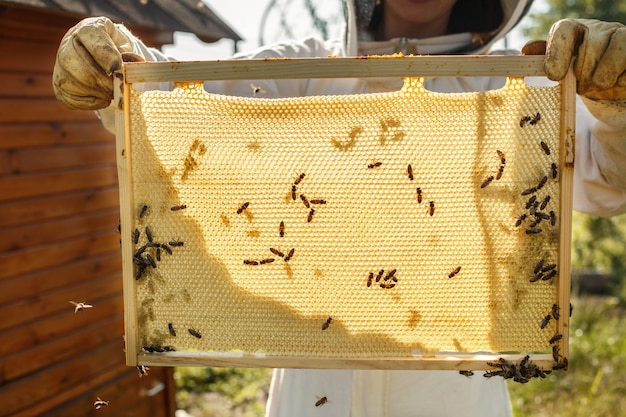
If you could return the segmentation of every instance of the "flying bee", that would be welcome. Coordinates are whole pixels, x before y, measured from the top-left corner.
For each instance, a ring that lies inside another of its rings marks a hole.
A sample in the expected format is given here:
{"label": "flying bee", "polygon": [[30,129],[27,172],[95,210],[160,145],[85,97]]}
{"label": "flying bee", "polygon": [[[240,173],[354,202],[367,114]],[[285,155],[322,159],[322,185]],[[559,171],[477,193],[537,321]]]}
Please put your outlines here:
{"label": "flying bee", "polygon": [[373,272],[370,272],[367,280],[367,287],[371,287],[374,275]]}
{"label": "flying bee", "polygon": [[285,230],[285,226],[284,221],[281,221],[279,225],[279,235],[280,237],[284,237]]}
{"label": "flying bee", "polygon": [[310,208],[310,203],[307,198],[304,194],[300,194],[300,197],[302,201],[306,208]]}
{"label": "flying bee", "polygon": [[188,331],[191,335],[199,339],[203,336],[197,331],[197,330],[193,328],[189,328]]}
{"label": "flying bee", "polygon": [[307,217],[307,222],[311,222],[313,218],[313,216],[315,213],[315,209],[311,208]]}
{"label": "flying bee", "polygon": [[529,122],[530,125],[534,125],[539,121],[540,121],[541,116],[539,112],[537,112],[535,116]]}
{"label": "flying bee", "polygon": [[249,202],[244,202],[237,210],[237,214],[241,214],[242,212],[248,208],[249,204]]}
{"label": "flying bee", "polygon": [[77,302],[71,301],[69,302],[75,306],[74,312],[77,313],[82,311],[85,309],[94,307],[92,305],[88,304],[85,302]]}
{"label": "flying bee", "polygon": [[294,182],[293,185],[297,186],[304,178],[306,174],[304,173],[303,173],[299,175]]}
{"label": "flying bee", "polygon": [[496,180],[500,180],[502,177],[505,165],[504,164],[500,165],[500,166],[495,178]]}
{"label": "flying bee", "polygon": [[432,216],[434,215],[435,210],[435,206],[434,201],[430,201],[429,204],[429,215]]}
{"label": "flying bee", "polygon": [[378,161],[368,164],[368,169],[372,169],[380,167],[383,164],[381,163],[383,162]]}
{"label": "flying bee", "polygon": [[136,367],[139,373],[139,377],[147,376],[150,368],[142,365],[137,365],[137,367]]}
{"label": "flying bee", "polygon": [[552,337],[549,341],[549,344],[553,344],[562,339],[563,337],[563,335],[561,334],[556,334],[556,335]]}
{"label": "flying bee", "polygon": [[173,247],[179,247],[184,246],[184,242],[180,241],[169,241],[168,244]]}
{"label": "flying bee", "polygon": [[556,304],[553,304],[551,312],[552,312],[552,316],[555,320],[559,320],[560,316],[560,312],[559,314],[560,307]]}
{"label": "flying bee", "polygon": [[484,188],[486,187],[494,180],[494,176],[489,176],[483,181],[480,187],[480,188]]}
{"label": "flying bee", "polygon": [[553,179],[556,179],[558,172],[556,163],[552,163],[551,166],[551,175]]}
{"label": "flying bee", "polygon": [[417,187],[416,192],[417,196],[417,200],[420,205],[422,201],[422,191],[420,187]]}
{"label": "flying bee", "polygon": [[470,370],[461,370],[460,369],[459,374],[463,375],[467,377],[470,377],[474,375],[474,372]]}
{"label": "flying bee", "polygon": [[541,324],[540,328],[543,329],[548,325],[553,315],[549,314],[545,316],[542,321]]}
{"label": "flying bee", "polygon": [[247,265],[258,265],[259,263],[258,261],[254,260],[244,260],[243,263]]}
{"label": "flying bee", "polygon": [[543,141],[541,141],[540,144],[543,150],[546,155],[550,155],[551,153],[550,149],[547,144]]}
{"label": "flying bee", "polygon": [[174,328],[172,323],[168,323],[168,329],[169,333],[173,336],[177,336],[175,328]]}
{"label": "flying bee", "polygon": [[540,210],[544,210],[549,202],[551,198],[551,196],[550,195],[546,195],[546,196],[539,206]]}
{"label": "flying bee", "polygon": [[176,205],[171,207],[170,210],[173,211],[177,211],[182,210],[187,208],[187,206],[183,204],[184,205]]}
{"label": "flying bee", "polygon": [[531,121],[533,119],[529,116],[525,116],[521,118],[519,124],[521,128],[524,128],[526,124],[527,123]]}
{"label": "flying bee", "polygon": [[132,239],[133,237],[133,242],[135,245],[138,244],[139,239],[140,235],[140,231],[136,228],[133,233]]}
{"label": "flying bee", "polygon": [[409,180],[412,181],[414,180],[413,171],[411,164],[408,164],[407,168],[407,172]]}
{"label": "flying bee", "polygon": [[287,262],[291,259],[294,254],[295,250],[295,248],[292,248],[284,258],[285,262]]}
{"label": "flying bee", "polygon": [[330,317],[329,316],[325,323],[323,323],[322,328],[322,330],[326,330],[330,325],[332,321],[332,318]]}
{"label": "flying bee", "polygon": [[527,218],[527,214],[523,213],[524,214],[520,215],[516,221],[515,226],[518,227],[522,224],[523,221]]}
{"label": "flying bee", "polygon": [[144,218],[147,212],[148,208],[148,206],[147,205],[143,205],[143,206],[140,210],[139,214],[139,218]]}
{"label": "flying bee", "polygon": [[498,150],[496,150],[497,153],[502,165],[505,165],[506,161],[505,155],[502,151]]}
{"label": "flying bee", "polygon": [[547,175],[546,177],[545,175],[540,181],[537,186],[537,190],[540,190],[546,183],[548,179]]}
{"label": "flying bee", "polygon": [[325,395],[318,400],[316,401],[315,406],[318,407],[319,407],[327,403],[328,401],[327,397]]}
{"label": "flying bee", "polygon": [[384,273],[384,269],[381,269],[377,275],[375,282],[378,283],[382,277],[382,276]]}
{"label": "flying bee", "polygon": [[460,272],[461,268],[461,266],[457,266],[448,276],[448,278],[452,278]]}
{"label": "flying bee", "polygon": [[153,237],[150,229],[147,225],[145,228],[145,233],[147,238],[149,242],[153,242]]}
{"label": "flying bee", "polygon": [[263,94],[267,92],[261,88],[261,87],[251,83],[250,84],[251,89],[252,87],[253,97],[256,97],[257,94]]}
{"label": "flying bee", "polygon": [[97,399],[94,403],[94,406],[96,410],[100,409],[109,405],[109,401],[102,400],[101,398],[97,397]]}
{"label": "flying bee", "polygon": [[275,261],[275,258],[268,258],[264,259],[260,261],[259,260],[259,264],[262,264],[260,265],[271,263]]}
{"label": "flying bee", "polygon": [[272,253],[280,257],[284,257],[285,256],[284,253],[277,249],[273,248],[269,248]]}

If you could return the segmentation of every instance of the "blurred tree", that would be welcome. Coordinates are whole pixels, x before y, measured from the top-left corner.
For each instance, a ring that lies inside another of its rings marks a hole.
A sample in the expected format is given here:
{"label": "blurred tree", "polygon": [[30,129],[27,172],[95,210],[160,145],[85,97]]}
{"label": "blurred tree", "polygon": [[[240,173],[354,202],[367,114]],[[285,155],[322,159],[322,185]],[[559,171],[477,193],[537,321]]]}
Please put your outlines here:
{"label": "blurred tree", "polygon": [[546,39],[547,35],[552,24],[558,20],[565,18],[587,18],[618,22],[626,24],[626,1],[622,0],[545,0],[548,8],[548,13],[544,10],[536,11],[529,14],[528,19],[529,23],[525,25],[523,29],[524,35],[531,39]]}

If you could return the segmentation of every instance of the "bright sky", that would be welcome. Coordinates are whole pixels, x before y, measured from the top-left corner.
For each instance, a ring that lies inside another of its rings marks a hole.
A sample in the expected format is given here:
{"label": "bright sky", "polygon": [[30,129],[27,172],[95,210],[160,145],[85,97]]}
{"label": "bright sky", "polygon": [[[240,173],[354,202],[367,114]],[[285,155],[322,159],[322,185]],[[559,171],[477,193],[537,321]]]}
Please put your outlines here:
{"label": "bright sky", "polygon": [[[277,1],[282,4],[293,0],[203,0],[206,4],[245,40],[238,43],[238,51],[243,52],[250,52],[258,47],[260,25],[266,6],[273,1]],[[179,60],[204,60],[229,58],[233,53],[233,42],[229,40],[224,40],[211,44],[202,43],[195,36],[182,33],[176,33],[174,38],[175,44],[162,47],[165,53]],[[521,49],[525,42],[520,27],[527,23],[523,21],[508,36],[508,47],[514,49]],[[324,7],[330,4],[331,10],[340,0],[314,0],[315,4]],[[274,15],[268,21],[268,33],[278,25],[278,16]],[[536,0],[532,10],[545,9],[545,0]],[[496,50],[504,48],[504,42],[500,41],[495,46]],[[296,1],[290,4],[303,4]]]}

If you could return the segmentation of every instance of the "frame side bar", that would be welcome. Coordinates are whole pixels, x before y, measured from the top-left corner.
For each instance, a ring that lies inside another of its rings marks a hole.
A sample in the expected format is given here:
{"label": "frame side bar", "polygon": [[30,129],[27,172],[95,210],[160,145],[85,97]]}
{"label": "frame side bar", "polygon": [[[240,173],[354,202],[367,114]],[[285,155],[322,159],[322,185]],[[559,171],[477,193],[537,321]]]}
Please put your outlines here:
{"label": "frame side bar", "polygon": [[388,56],[341,58],[256,59],[203,61],[179,61],[128,63],[123,64],[127,83],[152,82],[183,82],[187,81],[285,79],[396,77],[419,77],[510,76],[545,76],[543,68],[544,56],[455,56],[414,56],[400,57]]}

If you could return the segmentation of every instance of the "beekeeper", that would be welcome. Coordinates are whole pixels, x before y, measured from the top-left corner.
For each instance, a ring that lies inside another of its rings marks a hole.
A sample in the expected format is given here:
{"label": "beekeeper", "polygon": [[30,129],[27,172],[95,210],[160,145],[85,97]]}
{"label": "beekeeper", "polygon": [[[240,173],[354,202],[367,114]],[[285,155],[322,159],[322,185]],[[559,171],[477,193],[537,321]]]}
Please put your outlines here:
{"label": "beekeeper", "polygon": [[[608,216],[626,212],[626,28],[623,24],[568,18],[554,24],[548,37],[545,70],[551,80],[561,80],[573,60],[580,104],[577,110],[577,126],[574,203],[575,209],[597,215]],[[452,371],[306,370],[294,369],[279,369],[274,372],[267,409],[268,417],[339,416],[343,417],[390,416],[458,416],[469,417],[510,416],[512,412],[506,386],[502,378],[485,378],[479,373],[469,378]],[[533,0],[354,0],[346,2],[346,30],[343,39],[327,41],[311,38],[263,48],[242,58],[281,57],[320,57],[393,54],[488,54],[493,43],[509,32],[527,12]],[[53,83],[57,98],[71,109],[98,110],[106,127],[113,131],[111,73],[121,67],[122,52],[149,61],[161,61],[169,59],[157,50],[148,48],[126,28],[101,17],[86,19],[70,29],[61,42],[54,71]],[[397,90],[403,82],[397,79],[339,79],[335,80],[288,80],[255,82],[264,92],[264,97],[271,97],[374,92]],[[496,78],[441,78],[426,80],[426,87],[433,91],[450,92],[478,91],[500,87],[504,80]],[[206,83],[207,91],[251,96],[250,82],[233,81]],[[316,407],[320,397],[326,397],[327,403]]]}

